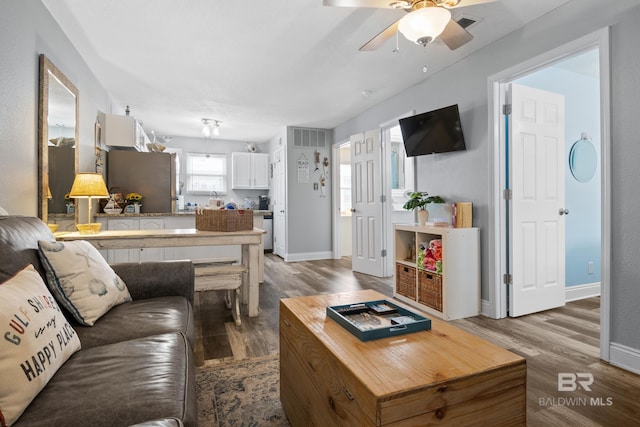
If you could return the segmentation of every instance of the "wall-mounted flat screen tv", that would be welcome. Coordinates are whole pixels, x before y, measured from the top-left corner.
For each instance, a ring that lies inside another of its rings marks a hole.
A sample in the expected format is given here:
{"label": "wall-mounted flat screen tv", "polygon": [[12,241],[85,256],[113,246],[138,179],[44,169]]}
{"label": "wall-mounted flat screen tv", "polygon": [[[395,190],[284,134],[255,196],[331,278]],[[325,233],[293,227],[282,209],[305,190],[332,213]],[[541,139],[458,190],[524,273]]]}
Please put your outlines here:
{"label": "wall-mounted flat screen tv", "polygon": [[406,154],[410,157],[438,153],[466,150],[466,147],[459,114],[458,104],[446,107],[398,120],[404,142]]}

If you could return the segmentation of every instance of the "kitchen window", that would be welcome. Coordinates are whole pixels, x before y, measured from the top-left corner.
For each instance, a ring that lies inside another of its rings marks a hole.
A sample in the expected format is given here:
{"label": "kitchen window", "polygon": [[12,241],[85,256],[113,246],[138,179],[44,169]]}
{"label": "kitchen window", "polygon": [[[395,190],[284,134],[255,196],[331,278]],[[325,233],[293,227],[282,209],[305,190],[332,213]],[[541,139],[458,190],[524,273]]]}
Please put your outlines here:
{"label": "kitchen window", "polygon": [[186,190],[187,194],[204,195],[209,195],[214,191],[219,195],[223,195],[227,193],[227,155],[221,154],[195,153],[186,153],[186,179],[187,183]]}

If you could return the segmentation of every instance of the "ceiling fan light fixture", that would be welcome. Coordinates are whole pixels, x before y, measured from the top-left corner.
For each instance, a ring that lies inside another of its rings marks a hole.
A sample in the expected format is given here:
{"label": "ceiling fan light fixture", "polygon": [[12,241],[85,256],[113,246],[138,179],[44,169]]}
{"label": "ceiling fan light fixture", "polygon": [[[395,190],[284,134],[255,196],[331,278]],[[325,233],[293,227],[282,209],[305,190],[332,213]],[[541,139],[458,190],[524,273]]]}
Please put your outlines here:
{"label": "ceiling fan light fixture", "polygon": [[424,46],[431,42],[441,34],[451,19],[451,15],[450,11],[442,7],[425,7],[420,9],[412,11],[401,19],[398,23],[398,30],[409,40]]}

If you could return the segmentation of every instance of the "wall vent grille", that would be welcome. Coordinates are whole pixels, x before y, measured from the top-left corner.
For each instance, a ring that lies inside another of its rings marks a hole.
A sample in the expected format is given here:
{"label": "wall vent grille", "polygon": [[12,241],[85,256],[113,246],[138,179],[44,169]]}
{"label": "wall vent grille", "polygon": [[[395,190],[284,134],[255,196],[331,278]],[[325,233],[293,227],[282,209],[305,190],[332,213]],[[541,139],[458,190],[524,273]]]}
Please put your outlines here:
{"label": "wall vent grille", "polygon": [[293,128],[293,146],[303,148],[325,148],[329,146],[329,131],[321,129],[299,128]]}

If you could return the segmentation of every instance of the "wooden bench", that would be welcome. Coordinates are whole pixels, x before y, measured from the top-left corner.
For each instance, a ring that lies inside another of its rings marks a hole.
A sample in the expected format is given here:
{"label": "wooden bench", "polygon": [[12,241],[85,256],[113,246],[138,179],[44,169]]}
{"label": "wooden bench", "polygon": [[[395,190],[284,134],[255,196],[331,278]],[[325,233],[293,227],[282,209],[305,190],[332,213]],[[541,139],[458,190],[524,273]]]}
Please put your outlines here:
{"label": "wooden bench", "polygon": [[247,268],[239,264],[239,260],[234,257],[222,258],[193,260],[196,280],[195,285],[195,292],[225,290],[225,304],[227,308],[232,310],[232,314],[234,321],[237,326],[241,326],[240,307],[240,288],[242,284],[243,275],[247,272]]}

